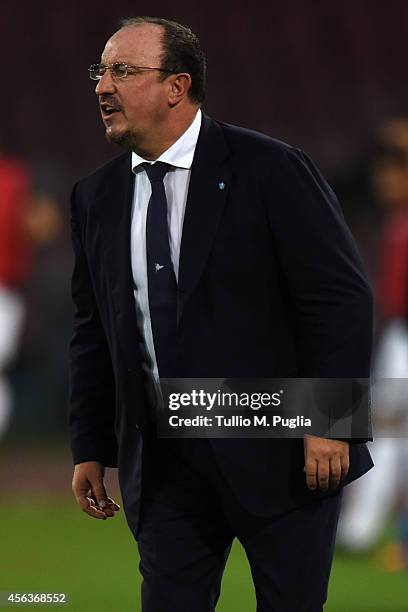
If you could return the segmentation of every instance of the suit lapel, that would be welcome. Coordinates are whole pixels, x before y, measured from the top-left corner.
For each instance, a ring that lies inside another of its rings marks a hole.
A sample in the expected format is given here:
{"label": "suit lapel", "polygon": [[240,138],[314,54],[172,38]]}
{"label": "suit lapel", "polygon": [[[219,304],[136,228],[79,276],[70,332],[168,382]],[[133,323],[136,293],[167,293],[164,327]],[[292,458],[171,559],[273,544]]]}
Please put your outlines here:
{"label": "suit lapel", "polygon": [[223,211],[230,186],[231,176],[231,168],[225,163],[229,153],[229,149],[225,140],[221,127],[203,113],[202,124],[192,166],[182,234],[179,267],[178,298],[178,322],[181,317],[186,303],[198,281],[203,271],[210,252]]}
{"label": "suit lapel", "polygon": [[114,172],[114,177],[107,184],[102,194],[97,196],[98,217],[103,226],[103,234],[105,238],[103,246],[105,252],[103,256],[112,290],[116,320],[119,330],[119,338],[130,362],[134,365],[139,357],[137,340],[138,334],[133,287],[133,278],[131,266],[130,245],[131,213],[134,183],[134,175],[131,171],[130,153],[122,156],[117,160],[118,166]]}

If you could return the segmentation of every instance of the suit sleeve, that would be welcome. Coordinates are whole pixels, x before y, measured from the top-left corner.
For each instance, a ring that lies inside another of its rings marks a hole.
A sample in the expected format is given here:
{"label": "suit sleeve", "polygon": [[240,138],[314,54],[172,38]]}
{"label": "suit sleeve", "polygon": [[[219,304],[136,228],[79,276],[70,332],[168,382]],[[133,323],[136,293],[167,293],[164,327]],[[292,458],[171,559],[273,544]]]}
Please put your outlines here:
{"label": "suit sleeve", "polygon": [[293,305],[300,376],[306,378],[368,378],[370,374],[370,364],[372,344],[373,310],[372,292],[368,283],[364,267],[352,236],[346,224],[337,198],[310,158],[301,150],[289,149],[275,168],[270,189],[274,196],[268,199],[268,214],[283,278]]}
{"label": "suit sleeve", "polygon": [[74,464],[86,461],[97,461],[106,466],[115,467],[117,463],[117,443],[114,426],[115,416],[115,385],[109,349],[96,302],[86,256],[81,238],[81,227],[77,210],[78,200],[78,185],[76,185],[71,196],[71,226],[74,255],[74,268],[72,278],[72,297],[74,305],[73,326],[73,335],[70,343],[69,352],[70,385],[69,392],[69,431]]}

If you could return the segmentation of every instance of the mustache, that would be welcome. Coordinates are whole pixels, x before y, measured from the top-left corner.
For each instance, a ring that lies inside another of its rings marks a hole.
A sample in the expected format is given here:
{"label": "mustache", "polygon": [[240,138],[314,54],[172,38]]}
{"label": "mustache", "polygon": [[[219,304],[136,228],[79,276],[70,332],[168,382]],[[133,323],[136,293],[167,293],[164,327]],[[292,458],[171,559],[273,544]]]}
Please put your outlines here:
{"label": "mustache", "polygon": [[117,100],[111,95],[106,94],[102,94],[99,98],[99,105],[108,105],[117,110],[121,110],[121,107]]}

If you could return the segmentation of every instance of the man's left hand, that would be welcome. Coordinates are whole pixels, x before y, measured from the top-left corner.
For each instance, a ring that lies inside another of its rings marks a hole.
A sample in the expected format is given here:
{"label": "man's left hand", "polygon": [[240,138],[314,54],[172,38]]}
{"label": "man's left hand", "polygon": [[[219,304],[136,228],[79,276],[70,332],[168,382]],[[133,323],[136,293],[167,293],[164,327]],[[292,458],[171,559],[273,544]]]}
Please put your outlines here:
{"label": "man's left hand", "polygon": [[306,435],[304,439],[304,445],[305,465],[303,469],[306,474],[306,479],[307,485],[310,490],[315,490],[318,485],[321,490],[336,489],[342,479],[346,478],[349,468],[349,443],[344,441],[329,439]]}

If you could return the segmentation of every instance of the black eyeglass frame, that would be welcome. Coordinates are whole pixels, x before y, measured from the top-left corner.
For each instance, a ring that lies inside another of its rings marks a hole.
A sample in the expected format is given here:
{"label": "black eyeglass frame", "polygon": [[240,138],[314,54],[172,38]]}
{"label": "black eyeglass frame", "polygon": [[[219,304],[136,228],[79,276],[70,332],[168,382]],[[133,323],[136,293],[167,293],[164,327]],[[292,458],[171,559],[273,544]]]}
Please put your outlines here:
{"label": "black eyeglass frame", "polygon": [[[91,65],[88,70],[90,79],[95,81],[99,81],[103,76],[106,72],[106,70],[110,70],[113,78],[119,79],[123,80],[127,78],[129,74],[137,74],[144,71],[152,71],[154,70],[171,74],[176,74],[177,72],[173,70],[165,69],[157,67],[137,66],[130,65],[123,62],[115,62],[115,63],[106,65],[101,63]],[[119,66],[125,69],[125,73],[122,77],[114,73],[115,67]],[[103,71],[101,74],[101,68]]]}

